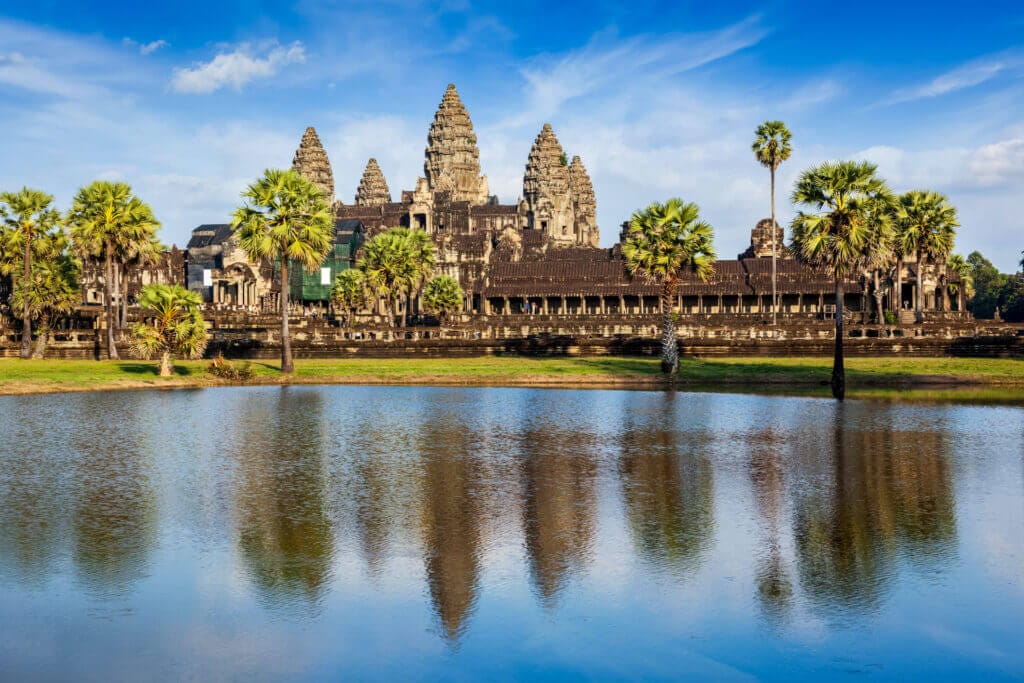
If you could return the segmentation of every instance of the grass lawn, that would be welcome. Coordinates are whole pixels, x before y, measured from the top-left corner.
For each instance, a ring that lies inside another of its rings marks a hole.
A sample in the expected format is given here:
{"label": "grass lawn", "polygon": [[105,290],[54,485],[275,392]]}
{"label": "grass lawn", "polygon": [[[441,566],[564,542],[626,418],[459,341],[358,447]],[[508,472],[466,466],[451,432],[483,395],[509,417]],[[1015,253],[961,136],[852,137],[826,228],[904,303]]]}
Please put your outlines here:
{"label": "grass lawn", "polygon": [[[664,387],[657,359],[632,357],[548,358],[506,356],[496,357],[433,359],[347,359],[297,360],[294,377],[280,376],[277,362],[253,361],[254,384],[301,383],[478,384],[547,386],[562,385],[613,385],[645,387]],[[157,377],[155,361],[89,361],[0,359],[0,393],[10,394],[101,389],[194,386],[215,386],[225,383],[205,371],[208,361],[178,361],[173,378]],[[951,386],[1024,388],[1024,360],[1002,359],[888,357],[847,359],[849,389],[894,389]],[[679,376],[680,386],[713,387],[723,385],[752,388],[811,388],[829,380],[831,358],[787,358],[733,357],[727,358],[682,360]]]}

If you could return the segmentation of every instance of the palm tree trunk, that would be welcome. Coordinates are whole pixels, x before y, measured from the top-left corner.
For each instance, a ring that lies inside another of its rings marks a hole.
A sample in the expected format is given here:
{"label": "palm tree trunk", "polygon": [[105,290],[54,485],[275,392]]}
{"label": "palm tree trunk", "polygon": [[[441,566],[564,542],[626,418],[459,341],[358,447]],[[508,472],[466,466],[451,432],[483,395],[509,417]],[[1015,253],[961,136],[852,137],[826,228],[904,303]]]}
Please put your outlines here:
{"label": "palm tree trunk", "polygon": [[925,254],[919,252],[917,262],[916,285],[915,308],[915,320],[918,324],[923,322],[923,274],[926,258]]}
{"label": "palm tree trunk", "polygon": [[104,301],[108,357],[109,360],[118,360],[119,356],[116,348],[114,332],[114,315],[112,297],[112,282],[114,277],[113,260],[113,248],[108,240],[105,247]]}
{"label": "palm tree trunk", "polygon": [[894,312],[897,314],[897,322],[899,322],[899,315],[902,308],[902,281],[903,261],[902,257],[897,259],[895,281],[894,285],[895,289],[892,304]]}
{"label": "palm tree trunk", "polygon": [[678,345],[675,328],[672,318],[672,306],[675,296],[676,284],[674,280],[666,280],[662,286],[660,305],[663,319],[662,356],[661,368],[663,373],[668,375],[673,382],[678,371],[679,359]]}
{"label": "palm tree trunk", "polygon": [[40,317],[39,325],[37,331],[37,335],[36,344],[32,354],[32,358],[40,359],[44,358],[50,332],[49,321],[49,314],[43,313]]}
{"label": "palm tree trunk", "polygon": [[883,295],[880,285],[880,278],[879,271],[876,269],[873,274],[873,295],[875,302],[876,324],[883,325],[885,321],[882,303]]}
{"label": "palm tree trunk", "polygon": [[771,225],[772,247],[772,299],[771,303],[772,321],[773,326],[777,324],[777,282],[776,261],[777,257],[776,234],[775,201],[775,169],[773,165],[770,170],[771,184]]}
{"label": "palm tree trunk", "polygon": [[280,299],[281,329],[281,369],[282,373],[294,373],[294,367],[290,343],[289,326],[289,308],[288,273],[287,258],[282,252],[281,261],[281,295]]}
{"label": "palm tree trunk", "polygon": [[405,295],[405,306],[402,313],[402,322],[401,324],[403,328],[407,327],[408,320],[408,316],[411,300],[411,294],[408,290]]}
{"label": "palm tree trunk", "polygon": [[128,301],[128,270],[127,265],[122,266],[121,278],[122,288],[120,312],[120,326],[123,328],[127,327]]}
{"label": "palm tree trunk", "polygon": [[[28,359],[31,355],[31,342],[32,338],[31,323],[31,314],[29,302],[29,297],[25,295],[22,311],[22,333],[20,355],[21,359]],[[26,234],[23,259],[23,275],[26,286],[30,286],[31,280],[31,237]]]}
{"label": "palm tree trunk", "polygon": [[165,349],[161,355],[161,358],[159,366],[159,376],[164,377],[168,377],[173,375],[174,367],[171,353],[169,349]]}
{"label": "palm tree trunk", "polygon": [[836,312],[836,322],[834,356],[834,361],[831,379],[831,386],[833,397],[841,401],[845,398],[845,375],[843,345],[843,305],[844,291],[842,279],[837,278],[835,282]]}

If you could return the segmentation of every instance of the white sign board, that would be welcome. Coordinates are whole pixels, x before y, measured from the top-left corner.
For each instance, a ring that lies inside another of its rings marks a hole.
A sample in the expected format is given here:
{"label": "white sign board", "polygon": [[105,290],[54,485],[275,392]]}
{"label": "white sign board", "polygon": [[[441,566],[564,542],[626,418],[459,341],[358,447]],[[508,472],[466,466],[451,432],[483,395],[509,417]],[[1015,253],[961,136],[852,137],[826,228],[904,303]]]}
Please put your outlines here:
{"label": "white sign board", "polygon": [[208,287],[212,286],[212,269],[203,269],[203,286]]}
{"label": "white sign board", "polygon": [[320,283],[322,285],[331,285],[331,271],[330,267],[320,268],[320,276],[321,274]]}

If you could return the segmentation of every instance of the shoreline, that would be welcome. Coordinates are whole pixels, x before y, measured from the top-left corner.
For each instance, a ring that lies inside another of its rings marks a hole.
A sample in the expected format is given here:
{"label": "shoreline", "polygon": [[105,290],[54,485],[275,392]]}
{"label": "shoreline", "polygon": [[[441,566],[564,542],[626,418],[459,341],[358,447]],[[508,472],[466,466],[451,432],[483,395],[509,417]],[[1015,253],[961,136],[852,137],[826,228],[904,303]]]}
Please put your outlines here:
{"label": "shoreline", "polygon": [[[191,389],[236,386],[301,386],[326,385],[494,387],[663,390],[712,391],[719,389],[749,393],[780,393],[788,391],[804,395],[826,392],[831,360],[818,358],[749,358],[683,359],[674,384],[660,374],[657,359],[618,357],[567,358],[485,357],[442,359],[297,359],[295,376],[280,375],[275,364],[259,361],[248,363],[255,373],[253,379],[237,381],[218,378],[206,372],[207,361],[178,361],[175,377],[158,378],[154,361],[89,361],[0,359],[0,395],[22,395],[158,389]],[[1024,359],[871,359],[857,358],[846,363],[849,392],[912,392],[1003,391],[1024,398]]]}

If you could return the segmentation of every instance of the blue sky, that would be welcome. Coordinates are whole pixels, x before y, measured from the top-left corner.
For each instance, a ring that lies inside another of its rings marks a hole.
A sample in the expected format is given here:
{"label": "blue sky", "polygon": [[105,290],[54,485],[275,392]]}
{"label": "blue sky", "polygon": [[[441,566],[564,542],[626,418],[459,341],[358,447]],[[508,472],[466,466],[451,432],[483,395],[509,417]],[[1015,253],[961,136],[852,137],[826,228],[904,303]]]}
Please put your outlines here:
{"label": "blue sky", "polygon": [[795,153],[779,172],[779,215],[789,222],[789,189],[798,171],[824,159],[872,159],[897,191],[926,187],[947,193],[962,214],[958,251],[979,249],[1004,270],[1014,270],[1024,244],[1024,213],[1018,208],[1024,187],[1024,2],[862,2],[855,8],[802,3],[610,2],[423,3],[406,0],[368,2],[272,2],[80,3],[40,0],[0,9],[0,114],[5,134],[0,150],[0,188],[40,187],[66,206],[77,187],[96,178],[126,179],[154,207],[164,224],[163,241],[182,244],[197,223],[225,221],[244,186],[266,168],[288,166],[305,126],[315,125],[332,161],[338,197],[350,203],[367,158],[377,157],[395,196],[421,176],[427,129],[447,83],[456,83],[477,129],[483,169],[503,203],[517,200],[529,148],[544,122],[550,122],[568,154],[580,154],[594,181],[603,246],[616,241],[620,224],[637,206],[676,195],[698,203],[716,231],[720,256],[729,258],[745,248],[754,222],[768,213],[768,178],[749,153],[752,131],[763,119],[782,118],[793,130]]}

